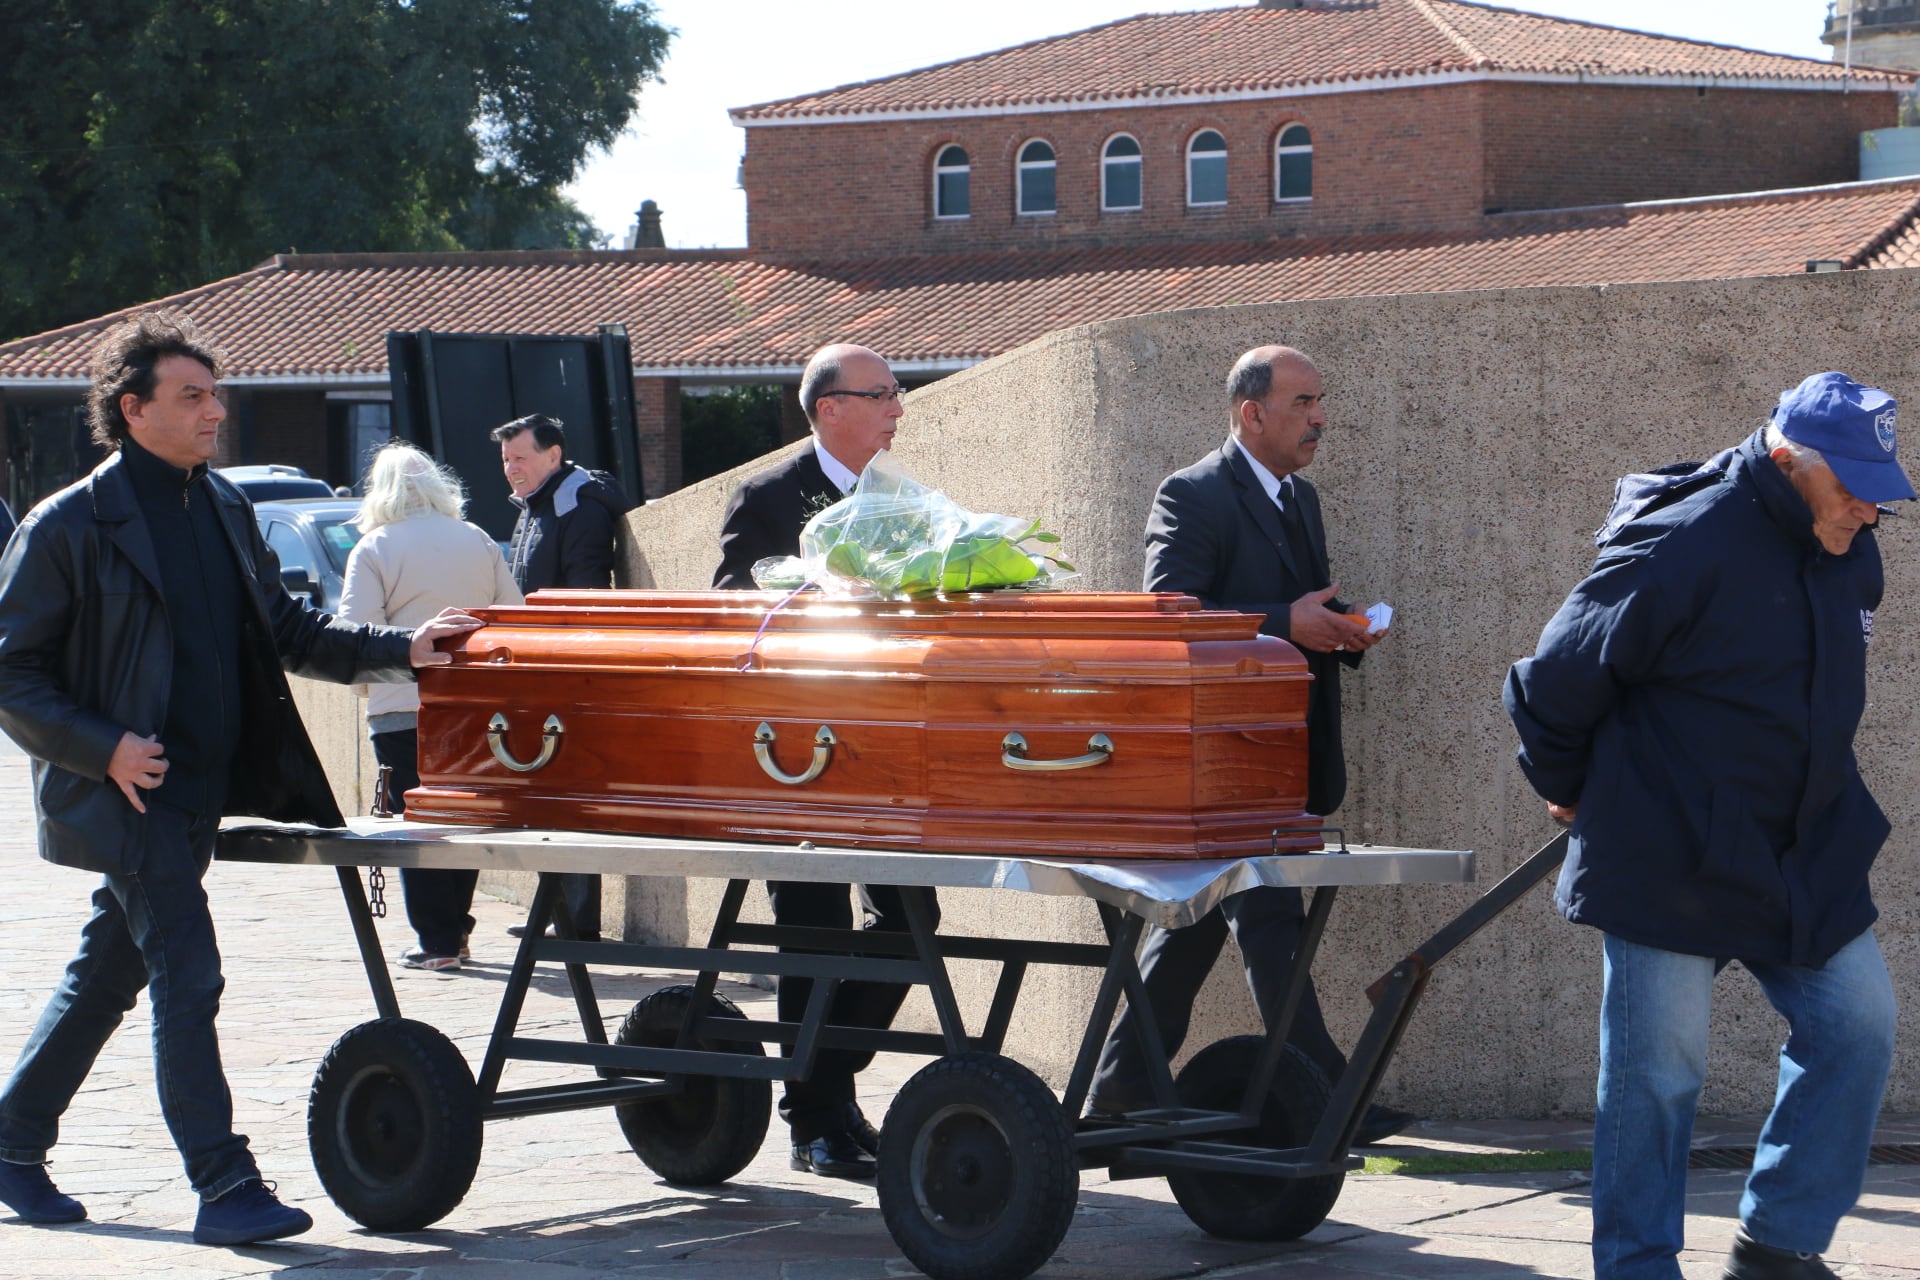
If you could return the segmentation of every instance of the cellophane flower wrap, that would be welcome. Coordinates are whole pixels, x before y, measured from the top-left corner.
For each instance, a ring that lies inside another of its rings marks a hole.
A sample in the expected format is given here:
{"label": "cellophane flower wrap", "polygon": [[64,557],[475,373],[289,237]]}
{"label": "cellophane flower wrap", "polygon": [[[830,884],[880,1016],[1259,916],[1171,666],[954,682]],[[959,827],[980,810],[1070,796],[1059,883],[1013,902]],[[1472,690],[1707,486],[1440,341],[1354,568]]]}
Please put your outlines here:
{"label": "cellophane flower wrap", "polygon": [[833,594],[890,599],[910,599],[1002,589],[1057,590],[1079,574],[1049,548],[1059,544],[1059,536],[1041,529],[1038,521],[968,511],[938,491],[915,481],[883,451],[868,464],[851,493],[811,517],[800,534],[800,557],[769,558],[753,565],[752,576],[761,588],[792,590],[811,583]]}

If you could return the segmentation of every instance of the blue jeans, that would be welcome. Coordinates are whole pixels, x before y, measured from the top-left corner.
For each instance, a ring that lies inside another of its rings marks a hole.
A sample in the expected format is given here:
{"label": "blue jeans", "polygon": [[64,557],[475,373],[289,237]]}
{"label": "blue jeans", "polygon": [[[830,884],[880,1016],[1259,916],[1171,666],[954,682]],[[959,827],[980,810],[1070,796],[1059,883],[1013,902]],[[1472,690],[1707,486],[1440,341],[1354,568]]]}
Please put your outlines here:
{"label": "blue jeans", "polygon": [[214,1024],[224,983],[203,878],[212,856],[218,819],[200,817],[149,799],[145,856],[137,873],[107,876],[92,897],[93,913],[82,932],[79,950],[40,1017],[0,1098],[0,1158],[15,1163],[44,1163],[58,1136],[59,1122],[105,1045],[144,988],[150,991],[157,1090],[162,1111],[195,1192],[210,1200],[259,1175],[244,1136],[233,1133],[231,1097],[222,1067]]}
{"label": "blue jeans", "polygon": [[[1682,1280],[1676,1256],[1682,1247],[1688,1158],[1695,1111],[1705,1072],[1715,960],[1645,947],[1606,934],[1592,1200],[1595,1280]],[[1780,1052],[1776,1101],[1761,1133],[1739,1211],[1748,1237],[1784,1250],[1825,1252],[1838,1221],[1855,1204],[1863,1183],[1875,1123],[1891,1063],[1896,1011],[1891,983],[1874,934],[1868,929],[1819,968],[1757,963],[1746,964],[1790,1029]]]}

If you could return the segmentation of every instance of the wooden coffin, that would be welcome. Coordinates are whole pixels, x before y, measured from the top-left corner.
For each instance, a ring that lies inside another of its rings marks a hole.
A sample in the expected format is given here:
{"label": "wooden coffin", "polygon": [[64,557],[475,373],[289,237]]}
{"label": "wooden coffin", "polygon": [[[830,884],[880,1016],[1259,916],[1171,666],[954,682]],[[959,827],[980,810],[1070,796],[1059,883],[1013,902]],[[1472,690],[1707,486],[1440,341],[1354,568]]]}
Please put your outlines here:
{"label": "wooden coffin", "polygon": [[1292,645],[1257,633],[1257,616],[1205,610],[1189,596],[1005,593],[923,603],[848,602],[747,592],[539,592],[526,606],[475,611],[488,625],[450,646],[455,664],[421,672],[421,787],[407,794],[407,818],[429,821],[1004,854],[1166,858],[1229,856],[1320,847],[1316,823],[1305,814],[1307,667]]}

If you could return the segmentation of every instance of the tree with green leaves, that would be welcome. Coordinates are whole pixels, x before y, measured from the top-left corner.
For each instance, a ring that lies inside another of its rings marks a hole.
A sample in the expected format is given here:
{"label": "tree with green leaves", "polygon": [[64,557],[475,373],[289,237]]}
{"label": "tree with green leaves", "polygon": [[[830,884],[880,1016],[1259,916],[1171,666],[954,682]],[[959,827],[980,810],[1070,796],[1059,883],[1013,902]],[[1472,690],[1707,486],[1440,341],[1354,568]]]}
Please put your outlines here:
{"label": "tree with green leaves", "polygon": [[656,77],[671,35],[645,0],[0,0],[0,291],[0,339],[49,329],[245,270],[279,252],[356,252],[579,245],[591,226],[559,193],[593,149],[610,145],[625,127],[643,84]]}

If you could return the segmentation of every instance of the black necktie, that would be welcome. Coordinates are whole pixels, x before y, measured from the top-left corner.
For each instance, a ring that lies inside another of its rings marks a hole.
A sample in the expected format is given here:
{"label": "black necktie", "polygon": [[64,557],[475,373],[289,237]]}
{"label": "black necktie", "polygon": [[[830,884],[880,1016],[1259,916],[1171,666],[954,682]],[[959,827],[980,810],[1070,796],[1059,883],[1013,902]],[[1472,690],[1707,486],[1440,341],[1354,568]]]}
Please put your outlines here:
{"label": "black necktie", "polygon": [[1283,484],[1279,501],[1281,522],[1287,541],[1287,546],[1296,571],[1303,581],[1313,577],[1312,554],[1298,496],[1291,487]]}

